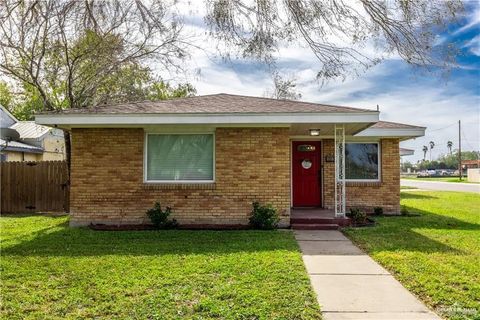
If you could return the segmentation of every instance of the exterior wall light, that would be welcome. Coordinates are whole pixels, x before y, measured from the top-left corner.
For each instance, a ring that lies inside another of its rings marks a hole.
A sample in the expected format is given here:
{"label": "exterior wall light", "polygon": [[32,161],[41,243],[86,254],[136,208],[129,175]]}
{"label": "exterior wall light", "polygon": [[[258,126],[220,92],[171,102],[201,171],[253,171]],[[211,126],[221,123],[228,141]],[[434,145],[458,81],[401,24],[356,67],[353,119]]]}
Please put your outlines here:
{"label": "exterior wall light", "polygon": [[310,129],[309,131],[311,136],[319,136],[320,134],[320,129]]}

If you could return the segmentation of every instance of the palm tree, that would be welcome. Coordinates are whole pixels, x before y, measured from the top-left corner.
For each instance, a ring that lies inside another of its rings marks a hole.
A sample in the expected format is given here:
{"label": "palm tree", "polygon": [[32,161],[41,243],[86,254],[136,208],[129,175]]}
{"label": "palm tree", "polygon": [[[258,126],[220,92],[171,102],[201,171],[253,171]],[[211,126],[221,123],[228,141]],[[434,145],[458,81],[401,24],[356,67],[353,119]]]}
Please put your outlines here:
{"label": "palm tree", "polygon": [[432,149],[433,149],[435,145],[436,144],[432,141],[429,142],[430,150],[430,161],[432,161]]}
{"label": "palm tree", "polygon": [[448,141],[447,143],[447,147],[449,150],[450,156],[452,153],[453,142],[452,141]]}
{"label": "palm tree", "polygon": [[424,156],[423,160],[425,161],[426,160],[425,157],[426,159],[426,154],[428,150],[428,147],[424,145],[422,150],[424,154]]}

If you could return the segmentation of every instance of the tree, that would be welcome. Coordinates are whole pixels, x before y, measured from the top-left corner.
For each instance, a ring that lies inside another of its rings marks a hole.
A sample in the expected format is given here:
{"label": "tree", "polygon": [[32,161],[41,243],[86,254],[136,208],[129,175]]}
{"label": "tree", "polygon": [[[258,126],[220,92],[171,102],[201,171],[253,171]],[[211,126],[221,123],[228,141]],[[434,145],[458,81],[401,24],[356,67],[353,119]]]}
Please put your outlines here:
{"label": "tree", "polygon": [[[220,41],[226,43],[222,54],[227,58],[233,55],[260,60],[272,65],[275,63],[275,54],[282,45],[296,43],[304,46],[313,52],[319,62],[318,79],[325,80],[341,77],[369,68],[391,54],[395,54],[412,66],[433,70],[439,67],[448,69],[459,50],[451,43],[438,43],[437,35],[446,30],[448,24],[457,19],[463,11],[462,0],[449,0],[414,1],[394,0],[390,1],[362,0],[358,2],[338,0],[287,0],[283,1],[263,0],[250,1],[242,0],[208,0],[207,5],[207,13],[206,20],[214,36]],[[367,53],[361,48],[373,43],[378,54]]]}
{"label": "tree", "polygon": [[436,144],[432,141],[429,142],[430,156],[430,161],[432,161],[432,149],[433,149],[435,145]]}
{"label": "tree", "polygon": [[3,81],[0,81],[0,105],[1,105],[6,108],[9,109],[13,99],[13,95],[7,83]]}
{"label": "tree", "polygon": [[[108,94],[101,94],[105,97],[111,97],[104,103],[115,103],[132,101],[153,100],[162,100],[179,97],[186,97],[194,95],[196,91],[194,87],[188,83],[173,86],[161,80],[157,80],[151,75],[149,70],[146,74],[139,75],[128,71],[124,74],[121,72],[115,74],[111,81],[106,82],[105,88],[100,89],[108,91]],[[14,94],[9,87],[5,86],[4,89],[0,81],[0,103],[8,97],[12,97],[7,104],[2,103],[18,120],[33,120],[36,112],[43,110],[43,102],[37,91],[30,84],[24,84],[20,89],[18,94]]]}
{"label": "tree", "polygon": [[265,92],[265,96],[276,99],[296,100],[302,98],[302,94],[296,91],[296,79],[292,77],[286,79],[281,77],[278,72],[274,72],[273,77],[273,90],[268,90]]}
{"label": "tree", "polygon": [[453,142],[452,141],[448,141],[447,143],[447,147],[451,156],[452,153]]}
{"label": "tree", "polygon": [[428,151],[428,147],[424,145],[422,149],[422,150],[424,154],[423,160],[425,161],[426,159],[426,154]]}
{"label": "tree", "polygon": [[[147,62],[154,62],[165,69],[180,68],[180,63],[186,55],[185,42],[180,36],[181,25],[171,6],[160,0],[144,1],[139,0],[111,1],[93,0],[85,1],[67,0],[63,1],[51,0],[40,1],[6,0],[0,3],[0,72],[29,90],[41,99],[41,111],[66,108],[83,107],[110,101],[118,96],[105,88],[114,78]],[[70,141],[68,132],[65,132],[67,159],[68,164],[70,159]]]}
{"label": "tree", "polygon": [[401,163],[401,172],[408,172],[408,169],[413,169],[414,167],[414,165],[409,161],[405,161]]}

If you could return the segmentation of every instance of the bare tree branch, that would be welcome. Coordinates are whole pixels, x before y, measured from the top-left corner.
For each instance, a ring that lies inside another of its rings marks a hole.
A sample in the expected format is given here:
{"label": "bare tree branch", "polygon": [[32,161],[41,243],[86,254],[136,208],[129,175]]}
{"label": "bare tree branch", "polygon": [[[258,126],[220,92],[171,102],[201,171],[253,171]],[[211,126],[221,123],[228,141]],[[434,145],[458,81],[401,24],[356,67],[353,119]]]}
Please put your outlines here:
{"label": "bare tree branch", "polygon": [[[276,54],[279,48],[294,43],[306,45],[321,63],[316,77],[322,81],[364,71],[391,54],[396,54],[412,66],[433,70],[440,68],[447,71],[452,65],[458,52],[452,44],[435,44],[435,37],[451,22],[461,15],[463,9],[462,0],[418,0],[414,1],[394,0],[285,0],[281,1],[267,0],[206,0],[207,10],[206,22],[210,27],[211,35],[224,45],[221,53],[223,57],[237,56],[252,58],[268,63],[275,70]],[[364,47],[374,44],[377,52],[364,51]]]}

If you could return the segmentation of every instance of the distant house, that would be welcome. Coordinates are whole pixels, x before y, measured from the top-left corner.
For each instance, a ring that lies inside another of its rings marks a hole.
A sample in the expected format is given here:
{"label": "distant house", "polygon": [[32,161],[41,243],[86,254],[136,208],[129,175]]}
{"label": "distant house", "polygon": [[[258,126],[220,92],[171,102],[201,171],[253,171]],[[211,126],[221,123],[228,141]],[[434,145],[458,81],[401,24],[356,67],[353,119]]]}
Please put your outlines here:
{"label": "distant house", "polygon": [[33,121],[20,121],[13,116],[6,108],[0,105],[0,127],[2,133],[0,139],[0,149],[1,161],[36,161],[65,160],[65,151],[63,131],[59,129],[52,128],[37,124]]}
{"label": "distant house", "polygon": [[414,150],[405,148],[399,148],[401,158],[403,156],[407,156],[414,155]]}
{"label": "distant house", "polygon": [[480,168],[480,160],[476,159],[478,160],[462,160],[462,167],[464,170],[467,169]]}

